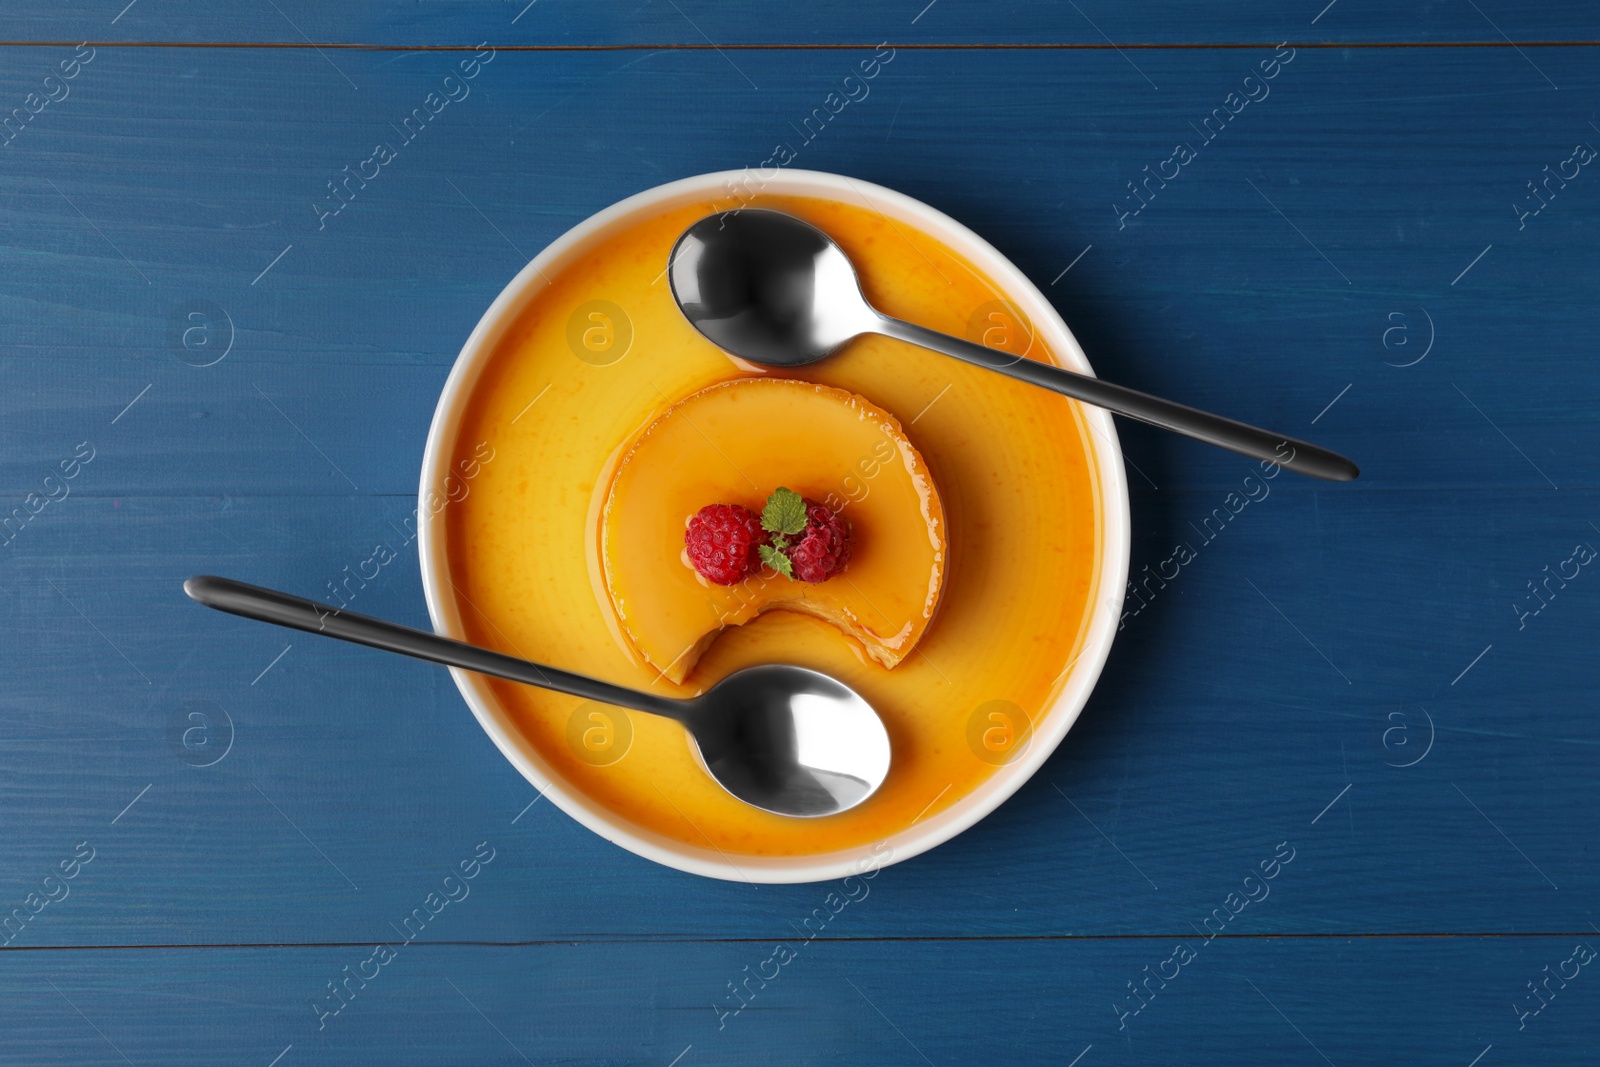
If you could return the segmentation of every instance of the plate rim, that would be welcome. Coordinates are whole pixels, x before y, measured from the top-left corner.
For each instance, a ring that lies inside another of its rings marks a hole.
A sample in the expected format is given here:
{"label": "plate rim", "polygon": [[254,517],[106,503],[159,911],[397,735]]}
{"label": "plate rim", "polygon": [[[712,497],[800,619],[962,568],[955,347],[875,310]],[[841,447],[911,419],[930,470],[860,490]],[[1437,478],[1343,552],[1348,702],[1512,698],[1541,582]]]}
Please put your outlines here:
{"label": "plate rim", "polygon": [[[804,856],[741,856],[739,865],[720,851],[701,849],[632,825],[559,781],[490,695],[480,675],[450,667],[458,691],[501,754],[544,796],[587,829],[641,857],[686,872],[725,880],[772,884],[815,882],[859,874],[912,858],[960,834],[994,811],[1031,779],[1076,723],[1103,670],[1120,621],[1131,551],[1131,522],[1126,474],[1112,416],[1103,409],[1081,405],[1099,509],[1100,560],[1080,651],[1064,670],[1070,672],[1059,695],[1033,727],[1029,746],[1020,757],[999,767],[967,795],[925,822],[913,823],[868,846]],[[424,595],[431,623],[438,633],[463,637],[459,605],[441,589],[448,580],[442,533],[443,508],[431,513],[428,499],[448,474],[445,444],[454,440],[467,393],[508,328],[549,279],[545,272],[583,242],[642,209],[704,194],[720,198],[756,178],[760,194],[809,196],[854,203],[857,199],[883,214],[886,208],[952,247],[996,281],[1008,300],[1016,302],[1051,349],[1072,369],[1093,376],[1093,369],[1069,327],[1037,286],[992,245],[957,220],[908,195],[865,180],[827,172],[780,167],[773,178],[746,168],[693,175],[639,191],[580,221],[545,247],[506,284],[469,333],[442,388],[427,435],[420,471],[417,544]]]}

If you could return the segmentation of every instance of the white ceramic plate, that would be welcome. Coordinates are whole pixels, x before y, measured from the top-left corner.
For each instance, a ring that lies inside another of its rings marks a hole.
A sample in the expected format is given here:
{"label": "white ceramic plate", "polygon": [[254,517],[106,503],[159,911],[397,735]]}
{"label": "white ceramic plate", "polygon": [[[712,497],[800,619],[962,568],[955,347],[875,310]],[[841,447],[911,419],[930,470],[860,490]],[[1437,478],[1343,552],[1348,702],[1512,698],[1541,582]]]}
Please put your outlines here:
{"label": "white ceramic plate", "polygon": [[[452,668],[455,681],[476,718],[509,761],[562,810],[599,835],[648,859],[692,873],[725,879],[777,883],[807,882],[836,878],[907,859],[952,838],[990,813],[1037,771],[1073,725],[1100,674],[1112,642],[1122,606],[1130,546],[1126,481],[1111,415],[1086,406],[1100,550],[1095,592],[1081,648],[1056,702],[1034,724],[1031,745],[1016,759],[998,768],[971,793],[934,816],[869,847],[801,857],[739,857],[737,865],[725,855],[642,831],[557,778],[537,751],[527,743],[479,675]],[[624,219],[725,196],[736,182],[748,188],[752,173],[728,171],[687,178],[643,191],[588,218],[548,246],[502,290],[469,336],[442,391],[428,437],[421,472],[421,515],[430,516],[427,498],[433,487],[443,484],[464,401],[506,331],[552,275],[569,265],[590,239]],[[1072,370],[1092,374],[1084,353],[1053,307],[1030,281],[987,242],[951,218],[903,194],[856,179],[803,170],[780,170],[756,179],[760,193],[831,199],[857,204],[867,197],[876,209],[936,238],[992,278],[1052,351]],[[466,634],[450,587],[441,518],[423,519],[418,540],[425,597],[436,631],[459,638]]]}

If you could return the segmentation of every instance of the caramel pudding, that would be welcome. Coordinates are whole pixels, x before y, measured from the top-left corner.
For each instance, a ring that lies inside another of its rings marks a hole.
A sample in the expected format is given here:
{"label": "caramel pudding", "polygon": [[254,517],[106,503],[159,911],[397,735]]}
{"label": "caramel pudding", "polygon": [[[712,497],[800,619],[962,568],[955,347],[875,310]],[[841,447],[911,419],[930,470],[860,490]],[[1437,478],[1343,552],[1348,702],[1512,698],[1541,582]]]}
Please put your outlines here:
{"label": "caramel pudding", "polygon": [[[924,462],[894,417],[859,396],[829,386],[781,378],[741,378],[700,390],[671,407],[646,430],[621,461],[603,509],[602,556],[606,588],[630,647],[672,681],[682,683],[722,628],[746,623],[764,611],[781,609],[821,618],[855,639],[869,659],[891,669],[909,655],[932,619],[943,578],[945,549],[942,508]],[[775,485],[791,488],[849,517],[855,548],[845,573],[817,584],[791,580],[768,569],[732,586],[713,585],[682,560],[684,523],[703,505],[713,502],[743,503],[755,510]],[[845,497],[845,478],[863,468],[873,472],[872,490],[855,503]]]}
{"label": "caramel pudding", "polygon": [[[885,313],[1032,358],[1056,361],[987,276],[925,232],[863,204],[764,195],[742,201],[708,199],[616,217],[547,274],[470,383],[442,458],[454,470],[486,442],[495,455],[433,522],[449,570],[442,596],[455,597],[465,640],[666,696],[692,696],[740,667],[782,661],[837,676],[875,706],[889,731],[894,759],[885,785],[860,807],[819,820],[782,818],[738,802],[704,772],[679,724],[496,679],[480,682],[546,772],[646,840],[654,838],[737,865],[742,857],[802,857],[864,848],[928,819],[973,793],[1003,762],[973,739],[1002,736],[989,726],[998,707],[1023,718],[1013,736],[1038,732],[1082,649],[1100,570],[1099,484],[1090,429],[1075,401],[889,338],[863,337],[821,363],[776,372],[736,362],[696,332],[675,305],[663,270],[677,236],[706,213],[749,205],[787,211],[828,232],[857,265],[866,297]],[[702,584],[681,560],[685,519],[703,505],[726,501],[754,508],[781,484],[823,501],[833,494],[856,529],[858,555],[831,581],[804,587],[771,576],[751,600]],[[624,751],[598,759],[575,738],[631,737]]]}

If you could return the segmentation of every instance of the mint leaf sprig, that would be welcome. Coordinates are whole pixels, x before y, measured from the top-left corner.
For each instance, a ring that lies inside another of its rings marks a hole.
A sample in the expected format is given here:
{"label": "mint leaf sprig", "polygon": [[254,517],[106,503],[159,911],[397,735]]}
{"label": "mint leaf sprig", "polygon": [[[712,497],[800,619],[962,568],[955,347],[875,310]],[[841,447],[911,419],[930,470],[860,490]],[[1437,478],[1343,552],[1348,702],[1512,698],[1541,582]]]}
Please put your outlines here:
{"label": "mint leaf sprig", "polygon": [[788,556],[779,548],[775,548],[770,545],[759,545],[758,551],[763,562],[788,579],[793,580],[793,565]]}
{"label": "mint leaf sprig", "polygon": [[784,551],[789,545],[788,538],[801,534],[806,530],[807,520],[803,497],[787,487],[779,487],[770,495],[761,515],[761,526],[771,534],[771,544],[759,546],[759,553],[764,563],[787,578],[793,580],[792,562]]}

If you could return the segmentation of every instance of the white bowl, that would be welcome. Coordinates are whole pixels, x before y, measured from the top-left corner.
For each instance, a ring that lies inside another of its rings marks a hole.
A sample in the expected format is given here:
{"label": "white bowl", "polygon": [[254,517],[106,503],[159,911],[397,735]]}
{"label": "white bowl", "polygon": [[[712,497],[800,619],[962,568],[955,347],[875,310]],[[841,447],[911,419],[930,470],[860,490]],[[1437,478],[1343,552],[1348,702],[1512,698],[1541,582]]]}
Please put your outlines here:
{"label": "white bowl", "polygon": [[[479,722],[508,760],[554,804],[597,834],[645,858],[692,873],[729,880],[788,883],[834,879],[910,858],[959,834],[999,806],[1041,766],[1075,722],[1101,672],[1116,631],[1124,595],[1130,545],[1126,479],[1112,418],[1105,410],[1086,406],[1100,548],[1095,588],[1083,643],[1056,703],[1035,723],[1029,747],[1011,762],[1001,766],[968,795],[934,816],[867,847],[800,857],[730,857],[654,834],[618,817],[560,779],[519,732],[479,675],[452,667],[455,682]],[[754,189],[763,194],[819,197],[859,204],[865,196],[875,208],[937,238],[993,279],[1053,352],[1072,370],[1093,374],[1084,353],[1056,311],[1028,278],[978,235],[935,209],[890,189],[828,173],[779,169],[770,177],[750,171],[723,171],[683,179],[640,192],[579,223],[538,254],[499,294],[467,339],[442,391],[427,440],[421,473],[418,543],[424,592],[435,630],[461,639],[465,632],[455,598],[451,597],[442,521],[427,504],[431,488],[443,484],[464,401],[506,331],[551,275],[564,268],[588,239],[628,217],[722,197],[734,188]]]}

